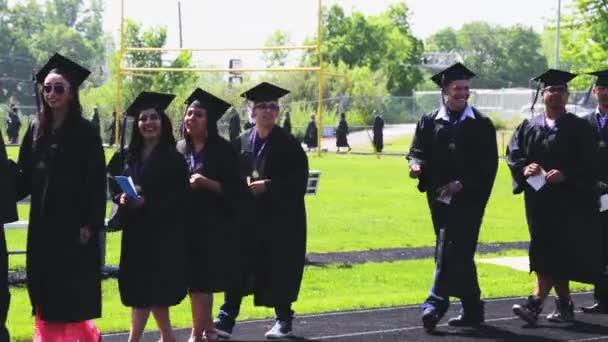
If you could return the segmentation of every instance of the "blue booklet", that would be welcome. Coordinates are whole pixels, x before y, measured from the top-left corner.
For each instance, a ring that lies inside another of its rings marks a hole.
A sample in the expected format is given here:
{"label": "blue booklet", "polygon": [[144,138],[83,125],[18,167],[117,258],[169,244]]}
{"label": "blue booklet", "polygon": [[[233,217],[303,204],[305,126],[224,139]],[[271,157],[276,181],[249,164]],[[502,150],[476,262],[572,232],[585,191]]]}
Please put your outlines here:
{"label": "blue booklet", "polygon": [[116,176],[112,178],[114,178],[120,187],[121,189],[126,195],[129,199],[134,200],[138,198],[138,194],[134,184],[132,178],[128,176]]}

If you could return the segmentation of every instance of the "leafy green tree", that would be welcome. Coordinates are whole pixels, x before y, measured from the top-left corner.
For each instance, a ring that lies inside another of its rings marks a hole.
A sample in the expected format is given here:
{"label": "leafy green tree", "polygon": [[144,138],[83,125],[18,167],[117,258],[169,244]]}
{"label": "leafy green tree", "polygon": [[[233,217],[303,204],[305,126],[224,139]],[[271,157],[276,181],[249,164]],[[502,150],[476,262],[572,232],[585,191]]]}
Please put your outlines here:
{"label": "leafy green tree", "polygon": [[541,37],[530,28],[519,25],[507,27],[492,25],[485,22],[474,22],[463,25],[458,31],[450,28],[439,31],[427,40],[427,51],[442,52],[455,52],[461,55],[464,60],[464,64],[476,73],[475,87],[484,88],[527,87],[530,78],[543,72],[547,67],[547,58],[542,54]]}
{"label": "leafy green tree", "polygon": [[[575,72],[586,72],[607,69],[608,52],[608,0],[577,0],[572,8],[568,8],[562,20],[562,28],[560,34],[560,68],[571,70]],[[545,46],[549,52],[554,53],[555,45],[555,26],[545,28]],[[574,89],[586,89],[592,81],[590,77],[577,77],[571,84]]]}
{"label": "leafy green tree", "polygon": [[[273,67],[282,67],[286,65],[289,54],[289,50],[271,50],[263,52],[263,58],[266,63],[266,67],[270,68]],[[288,46],[292,44],[291,39],[289,32],[281,30],[277,30],[270,35],[267,39],[265,43],[265,47],[282,46]]]}
{"label": "leafy green tree", "polygon": [[[423,43],[412,35],[409,23],[409,9],[404,1],[391,5],[387,11],[378,15],[366,16],[362,12],[354,11],[350,16],[346,16],[343,9],[337,4],[325,10],[323,18],[324,26],[323,34],[324,38],[322,50],[324,61],[336,65],[342,62],[350,68],[359,67],[369,67],[372,72],[380,70],[388,76],[385,86],[392,95],[410,95],[415,86],[421,81],[422,75],[417,66],[423,51]],[[317,65],[316,52],[312,51],[304,55],[302,65]],[[315,41],[310,38],[304,43],[310,43]]]}

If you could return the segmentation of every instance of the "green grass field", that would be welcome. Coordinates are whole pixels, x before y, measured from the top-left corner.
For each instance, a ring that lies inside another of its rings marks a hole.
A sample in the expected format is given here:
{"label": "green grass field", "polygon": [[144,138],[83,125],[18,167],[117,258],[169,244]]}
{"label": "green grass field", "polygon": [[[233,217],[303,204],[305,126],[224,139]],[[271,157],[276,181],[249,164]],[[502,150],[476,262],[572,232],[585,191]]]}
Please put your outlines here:
{"label": "green grass field", "polygon": [[[298,314],[314,313],[330,311],[395,306],[420,303],[427,295],[434,267],[432,259],[405,261],[378,264],[374,263],[355,265],[333,265],[325,267],[307,267],[305,273],[300,297],[294,308]],[[505,267],[478,263],[478,274],[484,298],[526,295],[533,290],[535,276]],[[109,280],[103,282],[103,317],[95,322],[103,332],[128,331],[130,320],[129,309],[121,305],[116,280]],[[17,340],[29,340],[32,335],[33,320],[30,316],[30,309],[26,289],[12,289],[13,299],[11,305],[8,321],[9,330]],[[191,327],[190,303],[187,299],[171,310],[173,327]],[[272,317],[273,313],[270,309],[253,308],[250,297],[243,302],[240,319],[246,319]],[[589,290],[591,286],[573,283],[572,291]],[[215,313],[223,298],[216,294]],[[155,325],[152,319],[148,323],[148,329],[154,329]],[[511,315],[510,307],[504,307],[505,315]]]}
{"label": "green grass field", "polygon": [[[407,177],[407,164],[405,159],[400,157],[384,157],[325,154],[319,157],[315,154],[309,154],[310,168],[322,171],[318,195],[306,197],[308,217],[308,251],[314,252],[351,251],[385,248],[431,246],[435,241],[425,195],[416,190],[416,181]],[[480,242],[497,242],[524,241],[529,239],[524,217],[522,197],[511,195],[511,181],[506,165],[501,161],[497,178],[484,220],[480,238]],[[25,230],[7,229],[8,249],[23,249],[25,245]],[[108,254],[108,262],[118,261],[118,243],[120,239],[120,233],[113,233],[109,235]],[[19,205],[20,219],[27,220],[28,205]],[[15,266],[22,264],[17,257],[15,262],[10,262]]]}
{"label": "green grass field", "polygon": [[[407,153],[411,145],[412,137],[410,136],[406,136],[395,139],[390,139],[386,141],[385,140],[383,152],[392,152]],[[504,156],[505,154],[506,147],[511,137],[513,130],[501,130],[497,132],[497,144],[500,156]],[[373,148],[371,144],[364,146],[353,147],[353,151],[369,152],[373,152]]]}

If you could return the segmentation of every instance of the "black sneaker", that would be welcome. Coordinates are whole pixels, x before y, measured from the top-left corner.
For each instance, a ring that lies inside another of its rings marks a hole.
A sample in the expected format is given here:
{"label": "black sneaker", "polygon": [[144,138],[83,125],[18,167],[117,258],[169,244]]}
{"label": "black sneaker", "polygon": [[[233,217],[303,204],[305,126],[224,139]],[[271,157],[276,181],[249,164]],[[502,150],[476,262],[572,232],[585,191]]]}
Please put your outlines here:
{"label": "black sneaker", "polygon": [[517,304],[513,305],[512,309],[515,315],[532,325],[536,324],[539,315],[542,311],[542,303],[539,297],[534,295],[530,295],[524,304]]}
{"label": "black sneaker", "polygon": [[584,307],[581,307],[583,313],[592,314],[608,314],[608,305],[604,305],[606,304],[600,300],[592,305]]}
{"label": "black sneaker", "polygon": [[428,332],[432,332],[436,326],[448,310],[449,304],[449,300],[438,300],[437,298],[430,296],[421,306],[422,312],[422,316],[421,316],[424,328]]}
{"label": "black sneaker", "polygon": [[267,339],[279,339],[293,336],[292,320],[277,320],[271,329],[264,334]]}
{"label": "black sneaker", "polygon": [[448,325],[455,327],[479,327],[485,321],[484,306],[485,302],[478,300],[473,303],[467,303],[463,302],[463,308],[460,312],[459,316],[452,318],[448,321]]}
{"label": "black sneaker", "polygon": [[573,321],[574,317],[574,305],[571,299],[568,299],[568,301],[563,301],[558,298],[555,298],[555,310],[547,316],[547,320],[557,323],[565,323]]}
{"label": "black sneaker", "polygon": [[214,323],[215,329],[217,333],[217,336],[224,339],[230,339],[235,323],[235,321],[231,319],[227,318],[219,318],[214,321]]}

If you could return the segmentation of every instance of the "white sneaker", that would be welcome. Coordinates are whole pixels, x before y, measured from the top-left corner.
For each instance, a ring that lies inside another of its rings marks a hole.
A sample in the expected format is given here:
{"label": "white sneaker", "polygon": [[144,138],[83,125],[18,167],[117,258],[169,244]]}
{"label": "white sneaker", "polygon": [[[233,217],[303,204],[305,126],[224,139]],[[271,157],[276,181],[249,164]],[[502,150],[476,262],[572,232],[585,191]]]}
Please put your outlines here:
{"label": "white sneaker", "polygon": [[268,339],[279,339],[293,336],[292,325],[292,321],[277,321],[270,330],[265,333],[265,337]]}

